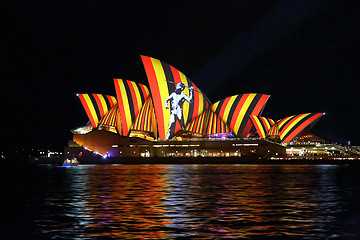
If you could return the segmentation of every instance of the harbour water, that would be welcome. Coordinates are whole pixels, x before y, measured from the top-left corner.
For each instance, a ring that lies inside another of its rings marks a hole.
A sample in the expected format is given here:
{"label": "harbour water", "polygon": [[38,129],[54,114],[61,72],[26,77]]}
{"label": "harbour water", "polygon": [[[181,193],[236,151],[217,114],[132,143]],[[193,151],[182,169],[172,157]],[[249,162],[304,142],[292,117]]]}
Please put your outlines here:
{"label": "harbour water", "polygon": [[226,239],[360,239],[360,170],[359,166],[335,165],[248,165],[244,164],[214,165],[83,165],[67,168],[48,165],[26,167],[19,170],[13,167],[10,171],[3,169],[2,182],[0,239]]}

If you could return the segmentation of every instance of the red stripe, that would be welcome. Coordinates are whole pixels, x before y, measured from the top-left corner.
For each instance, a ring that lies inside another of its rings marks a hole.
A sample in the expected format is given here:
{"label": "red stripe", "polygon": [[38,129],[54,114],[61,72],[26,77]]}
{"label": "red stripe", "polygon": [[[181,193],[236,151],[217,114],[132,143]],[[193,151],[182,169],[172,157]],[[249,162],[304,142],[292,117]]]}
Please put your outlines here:
{"label": "red stripe", "polygon": [[241,132],[241,137],[248,137],[250,133],[249,133],[252,126],[252,124],[249,118],[248,120],[242,133]]}
{"label": "red stripe", "polygon": [[83,98],[83,94],[79,94],[81,95],[78,95],[86,112],[91,123],[94,128],[96,128],[97,127],[95,121],[92,116],[91,112],[84,97]]}
{"label": "red stripe", "polygon": [[175,84],[175,88],[176,86],[176,84],[181,82],[181,78],[178,70],[171,66],[170,65],[170,69],[171,69]]}
{"label": "red stripe", "polygon": [[[152,64],[150,57],[145,56],[141,56],[143,63],[148,79],[151,90],[153,100],[155,108],[156,116],[162,118],[164,117],[163,113],[162,104],[160,96],[160,92],[156,77],[155,71]],[[166,135],[164,125],[164,121],[158,121],[159,138],[164,139],[165,139]]]}
{"label": "red stripe", "polygon": [[103,106],[99,97],[99,94],[91,94],[93,95],[95,99],[97,104],[100,111],[100,116],[101,118],[105,115],[104,110],[104,106]]}
{"label": "red stripe", "polygon": [[176,132],[180,131],[181,128],[180,125],[179,121],[176,121],[175,128],[175,129],[174,133],[178,133]]}
{"label": "red stripe", "polygon": [[125,112],[124,105],[121,95],[120,87],[117,79],[114,79],[114,81],[116,92],[119,109],[121,121],[121,124],[123,135],[126,136],[128,135],[129,130],[127,126],[126,116]]}
{"label": "red stripe", "polygon": [[259,115],[259,114],[263,108],[267,101],[269,97],[269,95],[262,95],[262,96],[255,107],[252,113],[250,114],[253,115],[257,115],[255,116]]}
{"label": "red stripe", "polygon": [[236,107],[235,111],[234,112],[233,116],[229,125],[233,132],[234,131],[235,133],[235,129],[234,128],[240,111],[245,102],[249,95],[250,94],[243,94],[243,95],[240,100]]}

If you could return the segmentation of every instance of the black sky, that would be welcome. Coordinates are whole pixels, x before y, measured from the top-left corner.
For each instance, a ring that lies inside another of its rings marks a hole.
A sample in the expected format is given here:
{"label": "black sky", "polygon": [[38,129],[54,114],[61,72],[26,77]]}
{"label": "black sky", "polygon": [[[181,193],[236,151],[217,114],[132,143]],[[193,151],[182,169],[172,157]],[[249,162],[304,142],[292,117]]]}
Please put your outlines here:
{"label": "black sky", "polygon": [[255,92],[271,94],[262,116],[278,119],[295,114],[310,112],[327,112],[313,128],[313,132],[331,141],[344,142],[350,140],[355,144],[360,144],[358,123],[360,118],[358,94],[359,88],[359,15],[353,1],[316,0],[308,1],[286,0],[280,1],[251,0],[235,1],[45,1],[8,1],[4,6],[2,17],[3,40],[1,78],[2,139],[6,141],[2,148],[13,146],[38,147],[57,147],[61,149],[72,136],[69,130],[84,125],[88,119],[75,93],[99,93],[115,95],[112,78],[123,78],[147,84],[146,75],[141,62],[140,54],[157,58],[177,68],[194,81],[213,103],[223,98],[240,93]]}

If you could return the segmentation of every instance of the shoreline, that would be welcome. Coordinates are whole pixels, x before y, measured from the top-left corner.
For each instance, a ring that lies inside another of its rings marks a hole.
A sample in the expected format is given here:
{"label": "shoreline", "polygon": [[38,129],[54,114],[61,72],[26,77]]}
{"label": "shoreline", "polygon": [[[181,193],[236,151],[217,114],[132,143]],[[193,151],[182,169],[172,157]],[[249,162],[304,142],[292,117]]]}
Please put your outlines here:
{"label": "shoreline", "polygon": [[[286,156],[287,157],[271,158],[272,159],[256,157],[172,157],[166,158],[160,157],[139,157],[135,158],[115,157],[104,158],[100,157],[83,159],[78,159],[80,164],[320,164],[343,165],[347,164],[356,165],[360,165],[360,159],[358,156],[354,157],[319,157],[321,156],[307,157],[302,158]],[[34,158],[29,158],[28,163],[33,164],[52,164],[56,165],[61,164],[65,161],[62,157],[40,157]]]}

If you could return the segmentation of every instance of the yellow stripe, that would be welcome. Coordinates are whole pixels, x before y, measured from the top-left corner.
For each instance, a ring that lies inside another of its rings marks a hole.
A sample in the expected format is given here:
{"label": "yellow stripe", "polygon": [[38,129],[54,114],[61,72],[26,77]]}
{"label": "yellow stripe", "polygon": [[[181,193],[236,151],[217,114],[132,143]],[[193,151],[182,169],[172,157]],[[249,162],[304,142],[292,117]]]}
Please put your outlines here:
{"label": "yellow stripe", "polygon": [[83,96],[86,102],[91,113],[92,118],[94,119],[96,127],[98,124],[99,120],[96,113],[95,108],[88,94],[83,94]]}
{"label": "yellow stripe", "polygon": [[[129,130],[130,130],[131,124],[131,114],[129,106],[130,106],[129,103],[128,98],[124,84],[124,81],[122,79],[118,79],[119,83],[120,93],[121,91],[121,96],[124,106],[123,105],[125,113],[126,121],[125,123],[128,129]],[[122,123],[124,124],[123,120]]]}
{"label": "yellow stripe", "polygon": [[[168,88],[165,74],[160,61],[156,59],[152,58],[150,58],[152,62],[157,81],[158,86],[160,94],[161,103],[160,103],[163,110],[163,116],[158,116],[160,121],[161,119],[164,123],[164,134],[166,135],[169,123],[170,114],[170,110],[169,109],[165,109],[164,104],[164,100],[169,96],[169,92]],[[166,136],[161,136],[164,137]]]}
{"label": "yellow stripe", "polygon": [[224,122],[228,122],[227,119],[228,121],[228,116],[231,108],[235,99],[236,99],[237,95],[233,96],[231,96],[229,100],[225,109],[224,114],[222,118]]}
{"label": "yellow stripe", "polygon": [[[290,123],[292,124],[286,128],[280,136],[280,137],[282,140],[285,135],[286,137],[286,135],[297,123],[310,114],[311,113],[306,113],[308,114],[304,114],[293,122],[294,123]],[[299,115],[295,116],[296,117]]]}
{"label": "yellow stripe", "polygon": [[[241,124],[246,113],[251,103],[256,95],[257,94],[249,94],[249,95],[241,108],[241,109],[238,116],[237,117],[235,125],[233,130],[235,134],[236,135],[237,135]],[[236,117],[235,115],[234,117]]]}
{"label": "yellow stripe", "polygon": [[259,137],[264,138],[265,137],[265,133],[260,121],[258,117],[257,116],[253,116],[253,117],[256,122],[261,133],[261,136]]}

